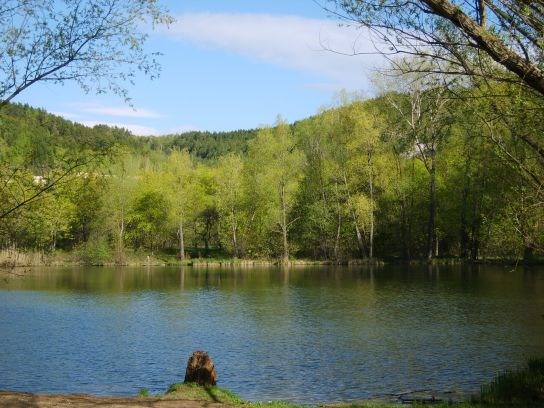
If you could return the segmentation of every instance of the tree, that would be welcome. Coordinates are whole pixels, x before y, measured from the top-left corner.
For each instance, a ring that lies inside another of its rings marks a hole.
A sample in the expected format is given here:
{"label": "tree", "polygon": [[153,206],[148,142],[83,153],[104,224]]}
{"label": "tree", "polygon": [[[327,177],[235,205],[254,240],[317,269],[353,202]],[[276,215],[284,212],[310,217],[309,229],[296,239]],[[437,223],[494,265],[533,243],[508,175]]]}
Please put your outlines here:
{"label": "tree", "polygon": [[203,186],[196,177],[195,171],[191,157],[187,150],[182,151],[174,150],[168,158],[167,167],[167,182],[173,215],[176,225],[177,233],[179,241],[179,255],[182,262],[185,258],[186,234],[186,227],[188,223],[193,222],[204,203],[203,197],[204,195]]}
{"label": "tree", "polygon": [[135,188],[138,161],[124,153],[120,158],[120,162],[116,165],[112,166],[108,180],[107,191],[104,197],[104,204],[103,209],[104,217],[107,222],[110,232],[114,236],[115,248],[115,262],[122,265],[126,263],[125,254],[125,238],[130,208],[131,197]]}
{"label": "tree", "polygon": [[[544,52],[542,38],[544,23],[544,5],[539,1],[513,0],[477,0],[471,1],[449,0],[418,0],[409,2],[398,0],[327,0],[321,3],[326,9],[348,22],[367,27],[374,33],[378,50],[390,58],[399,54],[425,57],[426,63],[422,65],[415,63],[406,68],[414,72],[434,72],[484,78],[504,82],[518,82],[544,97]],[[497,63],[490,64],[490,58]]]}
{"label": "tree", "polygon": [[[11,100],[34,84],[41,82],[61,84],[68,81],[75,81],[86,91],[94,90],[98,93],[112,91],[129,101],[126,83],[132,83],[137,72],[141,71],[152,78],[158,75],[159,66],[154,54],[147,53],[142,47],[147,37],[144,23],[167,24],[173,20],[155,0],[6,0],[0,3],[0,108],[5,107]],[[65,182],[77,172],[99,161],[108,149],[103,147],[86,156],[65,154],[59,161],[60,165],[55,169],[48,168],[47,176],[40,175],[43,182],[28,184],[28,175],[34,175],[24,166],[5,162],[0,168],[0,192],[3,204],[0,210],[0,219],[6,218],[22,207],[35,201],[45,193],[52,191],[58,183]],[[8,185],[19,187],[17,197],[5,192]]]}
{"label": "tree", "polygon": [[141,71],[152,77],[157,76],[159,67],[154,54],[149,54],[142,49],[147,36],[144,23],[167,24],[173,20],[155,0],[4,0],[0,6],[0,106],[4,105],[29,87],[38,82],[62,83],[75,80],[85,91],[94,90],[98,92],[112,91],[127,99],[128,94],[124,84],[133,80],[137,71]]}
{"label": "tree", "polygon": [[270,231],[277,232],[281,234],[281,254],[282,262],[288,262],[290,253],[289,246],[289,231],[292,227],[295,220],[290,219],[291,212],[301,176],[301,167],[303,163],[302,153],[297,149],[293,135],[289,125],[279,117],[274,128],[264,128],[258,133],[257,138],[250,142],[248,170],[252,173],[254,180],[253,188],[268,191],[263,194],[269,202],[271,217],[275,225],[269,225]]}
{"label": "tree", "polygon": [[334,259],[338,261],[341,257],[340,241],[342,237],[343,217],[339,182],[335,177],[338,173],[338,165],[333,159],[338,148],[338,142],[333,136],[337,123],[337,112],[333,110],[323,111],[314,117],[297,123],[294,129],[299,148],[303,151],[305,158],[305,165],[302,170],[303,175],[297,195],[294,214],[297,219],[293,232],[302,252],[317,258]]}
{"label": "tree", "polygon": [[[534,191],[526,196],[534,202],[534,206],[523,205],[519,208],[537,208],[543,206],[542,193],[544,189],[544,142],[541,120],[544,110],[544,3],[540,1],[512,0],[418,0],[405,2],[400,0],[322,0],[321,5],[348,24],[366,27],[373,37],[376,50],[390,60],[392,65],[391,73],[439,74],[444,82],[439,86],[446,87],[468,106],[473,105],[471,99],[480,98],[486,101],[470,114],[479,118],[496,147],[486,145],[490,149],[499,151],[498,157],[506,158],[517,172],[533,186]],[[507,127],[507,139],[513,139],[511,143],[506,141],[493,129]],[[522,142],[526,148],[520,147],[516,141]],[[526,227],[518,231],[528,231]]]}
{"label": "tree", "polygon": [[154,251],[161,248],[169,232],[171,207],[163,184],[161,174],[150,171],[147,171],[139,181],[134,193],[130,208],[127,225],[127,236],[132,242],[135,248],[143,247],[149,250]]}
{"label": "tree", "polygon": [[414,74],[416,75],[406,75],[399,88],[399,82],[394,82],[397,86],[397,92],[391,92],[384,96],[392,107],[391,118],[405,130],[400,129],[399,136],[406,139],[406,146],[423,164],[429,175],[429,209],[427,243],[427,258],[430,259],[438,254],[437,221],[437,155],[448,135],[448,131],[451,124],[451,115],[448,109],[452,102],[452,98],[449,94],[447,88],[440,85],[440,78],[430,75]]}
{"label": "tree", "polygon": [[221,222],[221,226],[224,233],[228,238],[224,240],[226,245],[231,251],[235,258],[239,257],[242,253],[241,236],[241,229],[244,219],[244,200],[245,198],[243,186],[243,169],[244,165],[242,159],[236,154],[230,153],[220,158],[217,167],[216,175],[215,179],[217,208]]}

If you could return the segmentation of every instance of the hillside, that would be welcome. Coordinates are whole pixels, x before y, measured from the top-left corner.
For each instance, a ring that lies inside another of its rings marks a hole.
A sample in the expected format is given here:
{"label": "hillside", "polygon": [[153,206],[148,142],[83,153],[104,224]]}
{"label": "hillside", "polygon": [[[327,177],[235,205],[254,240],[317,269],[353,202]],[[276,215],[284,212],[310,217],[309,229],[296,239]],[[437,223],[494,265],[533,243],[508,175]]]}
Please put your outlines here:
{"label": "hillside", "polygon": [[542,124],[527,121],[521,113],[510,116],[513,123],[493,122],[493,134],[489,135],[489,123],[472,114],[475,108],[486,114],[481,98],[460,98],[458,94],[474,92],[464,88],[453,91],[430,89],[416,96],[394,93],[333,108],[291,125],[280,120],[269,128],[228,132],[195,132],[157,137],[138,137],[125,130],[103,126],[88,128],[28,106],[10,105],[0,112],[1,201],[0,208],[0,241],[4,247],[52,253],[59,249],[72,253],[79,263],[127,263],[129,258],[157,254],[166,262],[185,261],[190,257],[210,257],[268,259],[306,258],[331,262],[347,262],[353,259],[414,259],[455,258],[475,261],[521,259],[528,263],[538,261],[544,250],[543,210],[539,180],[542,168],[530,145],[520,143],[516,130],[529,126],[532,133]]}

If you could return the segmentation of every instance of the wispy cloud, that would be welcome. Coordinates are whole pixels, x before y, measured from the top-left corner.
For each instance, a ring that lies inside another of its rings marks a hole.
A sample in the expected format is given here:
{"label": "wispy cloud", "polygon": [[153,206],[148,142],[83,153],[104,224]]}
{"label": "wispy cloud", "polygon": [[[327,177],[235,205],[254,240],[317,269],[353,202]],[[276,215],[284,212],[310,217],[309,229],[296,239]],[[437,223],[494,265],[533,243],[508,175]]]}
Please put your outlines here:
{"label": "wispy cloud", "polygon": [[81,116],[75,113],[71,112],[53,111],[49,113],[62,117],[69,120],[74,120],[72,121],[79,119]]}
{"label": "wispy cloud", "polygon": [[163,30],[164,34],[178,40],[226,50],[250,59],[264,62],[287,68],[321,75],[332,81],[352,87],[366,84],[365,74],[383,63],[383,59],[378,55],[360,55],[352,58],[343,54],[366,53],[376,51],[367,30],[348,27],[340,27],[335,21],[299,17],[295,16],[246,13],[206,13],[187,13],[177,16],[177,22],[168,29]]}
{"label": "wispy cloud", "polygon": [[156,136],[162,134],[158,129],[152,127],[144,126],[136,124],[124,123],[107,122],[87,120],[85,121],[81,121],[80,123],[88,127],[93,127],[97,125],[103,125],[127,129],[135,135],[140,136]]}
{"label": "wispy cloud", "polygon": [[148,109],[139,108],[123,107],[117,107],[98,105],[83,105],[79,107],[82,112],[96,114],[100,114],[109,116],[122,117],[131,117],[146,118],[155,119],[162,118],[163,115],[155,111]]}
{"label": "wispy cloud", "polygon": [[178,134],[193,131],[198,131],[202,130],[199,127],[191,125],[180,125],[182,126],[177,126],[173,128],[168,129],[165,133],[164,131],[163,134]]}

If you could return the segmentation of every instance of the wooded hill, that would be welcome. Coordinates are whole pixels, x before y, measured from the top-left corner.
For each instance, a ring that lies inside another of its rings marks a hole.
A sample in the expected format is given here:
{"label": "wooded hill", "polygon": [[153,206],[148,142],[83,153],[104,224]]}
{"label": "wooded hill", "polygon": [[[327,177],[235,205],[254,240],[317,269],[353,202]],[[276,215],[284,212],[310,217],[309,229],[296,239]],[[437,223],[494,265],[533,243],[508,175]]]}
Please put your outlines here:
{"label": "wooded hill", "polygon": [[471,259],[525,259],[528,263],[542,256],[544,247],[543,160],[530,141],[544,134],[544,125],[535,112],[541,111],[540,100],[530,93],[515,93],[504,84],[494,88],[474,87],[453,89],[415,85],[413,81],[401,92],[388,91],[373,99],[348,102],[291,125],[280,120],[269,128],[228,132],[195,132],[157,137],[136,137],[126,130],[101,126],[89,128],[27,106],[9,104],[0,111],[0,180],[1,184],[0,243],[5,247],[52,252],[60,249],[77,253],[82,261],[93,263],[124,262],[130,253],[171,253],[179,257],[220,255],[241,258],[305,258],[338,261],[360,258],[428,259],[439,257]]}

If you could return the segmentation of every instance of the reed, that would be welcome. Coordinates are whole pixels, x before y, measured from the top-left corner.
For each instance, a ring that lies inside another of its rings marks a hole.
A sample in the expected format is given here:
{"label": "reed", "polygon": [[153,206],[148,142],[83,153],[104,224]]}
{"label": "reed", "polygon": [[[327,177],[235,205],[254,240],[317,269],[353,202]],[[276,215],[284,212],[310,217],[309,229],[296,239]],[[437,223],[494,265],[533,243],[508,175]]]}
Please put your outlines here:
{"label": "reed", "polygon": [[0,249],[0,267],[9,268],[15,267],[34,266],[45,265],[47,262],[47,256],[41,251],[24,252],[17,249],[17,248],[10,247],[6,248]]}

